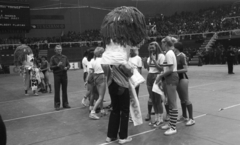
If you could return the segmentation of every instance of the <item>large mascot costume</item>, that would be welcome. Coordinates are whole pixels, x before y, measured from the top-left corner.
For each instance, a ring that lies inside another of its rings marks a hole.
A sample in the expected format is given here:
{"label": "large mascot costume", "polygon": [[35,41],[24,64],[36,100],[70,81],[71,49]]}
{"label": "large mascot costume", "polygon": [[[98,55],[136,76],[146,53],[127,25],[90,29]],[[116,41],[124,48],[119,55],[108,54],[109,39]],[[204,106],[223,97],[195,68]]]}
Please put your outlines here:
{"label": "large mascot costume", "polygon": [[[130,49],[139,44],[146,38],[146,24],[144,15],[136,8],[132,7],[126,7],[124,6],[116,8],[106,15],[102,23],[101,28],[101,33],[103,40],[106,45],[105,51],[102,56],[102,64],[107,64],[111,66],[116,66],[127,65],[130,53]],[[132,76],[128,77],[128,82],[130,97],[130,112],[134,125],[138,125],[142,124],[142,117],[139,103],[137,97],[135,89],[135,85],[132,84],[131,78]],[[103,71],[106,72],[108,71]],[[107,77],[110,78],[112,77]]]}
{"label": "large mascot costume", "polygon": [[[25,91],[25,95],[28,95],[28,90],[31,86],[33,90],[36,90],[36,88],[34,84],[30,84],[31,81],[35,82],[33,78],[34,78],[33,74],[35,75],[36,73],[34,71],[35,69],[34,64],[34,56],[31,48],[24,44],[18,46],[15,51],[14,54],[14,64],[18,67],[19,67],[21,77],[22,75],[23,77],[24,87]],[[31,72],[32,70],[33,70],[33,72]]]}

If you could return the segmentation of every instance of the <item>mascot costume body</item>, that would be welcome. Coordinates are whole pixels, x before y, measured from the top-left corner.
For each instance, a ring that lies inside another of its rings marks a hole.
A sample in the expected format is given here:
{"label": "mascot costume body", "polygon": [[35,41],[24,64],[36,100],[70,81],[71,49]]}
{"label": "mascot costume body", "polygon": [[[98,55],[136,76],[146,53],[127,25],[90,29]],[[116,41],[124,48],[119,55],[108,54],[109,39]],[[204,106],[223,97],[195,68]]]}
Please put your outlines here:
{"label": "mascot costume body", "polygon": [[38,83],[42,80],[38,79],[40,78],[39,74],[39,70],[34,63],[34,56],[31,48],[28,46],[24,44],[18,46],[15,51],[14,54],[14,63],[18,68],[19,66],[20,74],[23,78],[24,87],[25,93],[25,95],[28,95],[28,91],[30,87],[35,95],[39,95],[37,93],[37,89]]}
{"label": "mascot costume body", "polygon": [[[135,7],[126,7],[124,6],[116,8],[106,15],[102,22],[101,29],[101,35],[106,46],[105,51],[102,56],[102,64],[109,65],[113,68],[109,70],[112,70],[116,67],[120,68],[125,75],[128,84],[122,87],[128,86],[130,97],[130,114],[132,118],[133,122],[135,126],[142,124],[142,117],[139,102],[136,94],[135,87],[138,85],[134,85],[131,78],[135,75],[132,70],[133,76],[127,75],[126,70],[131,67],[128,63],[130,53],[130,49],[135,49],[140,47],[135,47],[142,43],[146,36],[146,24],[144,15]],[[103,68],[106,76],[112,73],[104,67]],[[111,76],[107,76],[108,85],[110,85],[112,77]],[[141,74],[137,74],[138,76]]]}

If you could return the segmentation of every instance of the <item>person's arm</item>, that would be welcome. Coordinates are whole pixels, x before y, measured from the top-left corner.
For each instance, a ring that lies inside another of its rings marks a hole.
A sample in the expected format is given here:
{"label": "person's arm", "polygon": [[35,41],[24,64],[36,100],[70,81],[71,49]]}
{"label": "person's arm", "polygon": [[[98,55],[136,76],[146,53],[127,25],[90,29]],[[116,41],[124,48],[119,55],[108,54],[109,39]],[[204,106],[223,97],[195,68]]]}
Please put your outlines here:
{"label": "person's arm", "polygon": [[70,66],[70,64],[68,58],[66,56],[66,67],[63,69],[68,70],[69,70]]}
{"label": "person's arm", "polygon": [[83,58],[82,62],[83,70],[86,70],[86,64],[85,66],[86,61],[85,60],[87,59]]}
{"label": "person's arm", "polygon": [[54,60],[54,57],[51,57],[50,62],[50,69],[53,70],[57,69],[59,67]]}
{"label": "person's arm", "polygon": [[[160,61],[158,59],[157,61],[154,57],[152,53],[150,57],[150,63],[152,59],[156,67],[159,71],[160,73],[163,69],[163,67],[159,65],[161,64],[157,63]],[[157,58],[159,59],[159,57]]]}
{"label": "person's arm", "polygon": [[138,64],[138,70],[141,75],[142,73],[142,66],[143,66],[141,57],[139,57]]}
{"label": "person's arm", "polygon": [[181,57],[180,62],[183,66],[183,69],[181,69],[177,70],[177,73],[186,73],[188,71],[187,66],[186,57],[184,56],[185,57]]}

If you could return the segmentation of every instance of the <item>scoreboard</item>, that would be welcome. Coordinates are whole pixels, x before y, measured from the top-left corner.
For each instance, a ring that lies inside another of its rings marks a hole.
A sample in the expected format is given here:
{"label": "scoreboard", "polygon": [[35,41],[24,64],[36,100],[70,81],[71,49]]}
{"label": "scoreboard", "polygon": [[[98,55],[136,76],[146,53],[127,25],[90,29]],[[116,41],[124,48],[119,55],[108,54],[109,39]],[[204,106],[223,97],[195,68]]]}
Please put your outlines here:
{"label": "scoreboard", "polygon": [[30,8],[29,4],[25,3],[20,3],[2,2],[0,0],[0,30],[29,30],[30,28]]}

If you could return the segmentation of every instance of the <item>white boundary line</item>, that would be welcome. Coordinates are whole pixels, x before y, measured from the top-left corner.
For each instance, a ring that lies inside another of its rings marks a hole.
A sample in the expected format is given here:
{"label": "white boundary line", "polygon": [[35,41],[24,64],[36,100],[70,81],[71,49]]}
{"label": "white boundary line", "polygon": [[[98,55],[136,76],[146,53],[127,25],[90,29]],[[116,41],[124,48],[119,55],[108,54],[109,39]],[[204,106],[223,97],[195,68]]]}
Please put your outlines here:
{"label": "white boundary line", "polygon": [[[2,101],[1,100],[0,105],[6,103],[10,103],[14,102],[27,100],[31,99],[42,98],[52,96],[54,96],[54,92],[53,91],[50,95],[49,93],[46,95],[43,94],[43,96],[39,95],[40,96],[32,96],[32,98],[30,94],[28,95],[31,97],[28,98],[19,99],[7,101]],[[85,90],[79,90],[81,91],[76,91],[68,93],[68,94],[81,93],[87,91]]]}
{"label": "white boundary line", "polygon": [[[60,112],[73,110],[78,109],[83,107],[74,107],[76,108],[64,109],[63,111],[59,110],[61,111],[55,111],[43,113],[41,114],[31,115],[23,117],[16,118],[12,119],[4,120],[4,122],[8,122],[17,120],[29,118],[34,117],[45,115],[56,113],[60,113]],[[191,88],[195,88],[203,86],[205,86],[218,83],[220,82],[224,82],[223,81],[219,81],[217,82],[206,84],[196,86],[188,87]],[[144,94],[146,95],[139,96],[139,98],[143,97],[148,96],[148,94]],[[78,91],[74,92],[72,93],[77,93]],[[81,90],[83,91],[79,91],[82,92],[86,90]],[[108,100],[107,102],[109,102]]]}
{"label": "white boundary line", "polygon": [[240,106],[240,104],[235,104],[237,105],[228,106],[230,107],[221,108],[217,111],[220,111],[228,109],[235,107]]}
{"label": "white boundary line", "polygon": [[[137,134],[131,135],[128,137],[133,137],[145,134],[151,132],[155,131],[156,130],[158,129],[156,128],[154,129],[148,130]],[[200,115],[193,118],[195,119],[206,116],[208,114],[204,114]],[[117,140],[115,141],[111,141],[113,142],[98,144],[101,145],[107,145],[112,143],[117,142]],[[181,123],[183,122],[177,122],[177,124]]]}
{"label": "white boundary line", "polygon": [[[16,118],[5,120],[4,121],[4,122],[8,122],[22,119],[30,118],[39,116],[51,114],[56,113],[60,113],[61,112],[75,110],[80,108],[84,108],[82,105],[81,107],[77,107],[66,109],[64,109],[57,111],[48,112],[39,114],[31,115],[22,117]],[[143,96],[139,96],[139,98],[144,97],[149,95],[141,95]],[[111,101],[105,101],[107,102],[103,102],[105,103],[109,103]]]}

